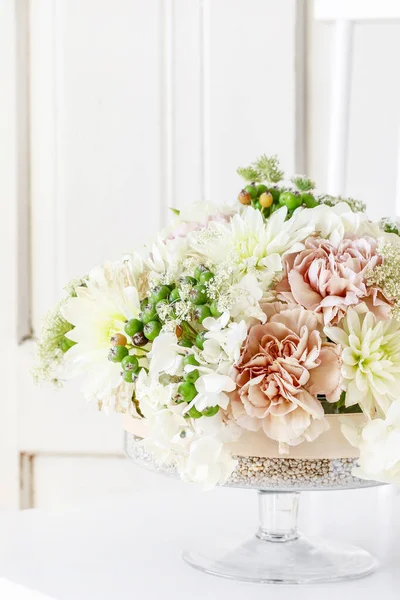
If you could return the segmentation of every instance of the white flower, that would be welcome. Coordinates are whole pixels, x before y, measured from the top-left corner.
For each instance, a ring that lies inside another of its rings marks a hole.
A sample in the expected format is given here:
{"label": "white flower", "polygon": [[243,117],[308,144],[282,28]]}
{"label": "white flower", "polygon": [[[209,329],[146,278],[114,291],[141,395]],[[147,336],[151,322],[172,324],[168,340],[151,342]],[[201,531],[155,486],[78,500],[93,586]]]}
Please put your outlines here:
{"label": "white flower", "polygon": [[230,296],[235,299],[233,306],[230,309],[230,313],[231,317],[237,320],[255,318],[264,323],[266,319],[266,315],[259,305],[259,302],[263,296],[263,291],[260,286],[259,282],[254,274],[246,274],[239,282],[231,287]]}
{"label": "white flower", "polygon": [[332,207],[322,204],[310,209],[302,208],[297,209],[290,220],[296,228],[311,226],[315,234],[324,239],[328,239],[333,244],[338,244],[343,238],[346,233],[356,233],[360,226],[365,220],[365,216],[361,213],[354,213],[346,202],[341,202]]}
{"label": "white flower", "polygon": [[235,362],[239,359],[241,346],[247,335],[247,324],[243,321],[239,323],[231,323],[224,329],[207,332],[203,351],[195,351],[195,355],[199,364],[198,366],[188,365],[184,368],[186,373],[197,369],[201,375],[195,383],[198,394],[188,406],[187,410],[194,406],[200,411],[210,407],[219,406],[223,409],[227,409],[230,397],[226,394],[235,390],[236,386],[229,374]]}
{"label": "white flower", "polygon": [[307,225],[298,226],[291,220],[286,221],[287,209],[283,207],[277,211],[265,222],[260,212],[250,207],[246,207],[241,214],[235,214],[228,223],[214,221],[210,223],[206,235],[203,231],[197,238],[193,236],[192,245],[194,249],[214,264],[226,263],[235,265],[237,271],[243,275],[249,272],[254,272],[266,282],[272,281],[274,274],[282,270],[281,254],[289,250],[294,251],[303,247],[296,244],[306,238],[313,230]]}
{"label": "white flower", "polygon": [[[235,277],[231,274],[232,282],[227,278],[228,270],[225,264],[216,266],[216,277],[210,285],[212,297],[217,299],[217,307],[222,313],[221,317],[217,319],[210,317],[204,320],[203,324],[206,329],[213,330],[221,329],[226,326],[230,318],[239,321],[243,319],[249,321],[255,318],[265,323],[266,316],[259,303],[264,296],[263,286],[255,274],[249,273],[243,276],[237,282]],[[221,283],[220,287],[217,283]]]}
{"label": "white flower", "polygon": [[398,396],[400,388],[400,323],[394,320],[378,321],[373,313],[369,312],[365,304],[361,304],[354,308],[350,307],[346,314],[337,327],[325,327],[326,336],[342,347],[342,366],[343,388],[346,392],[346,406],[350,406],[358,403],[369,417],[373,417],[377,412],[379,416],[386,414],[390,405]]}
{"label": "white flower", "polygon": [[215,365],[221,370],[223,362],[226,357],[220,344],[217,339],[210,338],[212,339],[205,339],[204,342],[202,351],[195,351],[196,357],[200,364],[204,364],[208,366]]}
{"label": "white flower", "polygon": [[271,217],[267,220],[266,227],[266,233],[268,250],[266,254],[271,255],[275,253],[281,256],[284,252],[294,252],[304,248],[302,241],[311,234],[313,230],[311,224],[306,222],[302,223],[292,218],[285,220],[287,216],[287,211],[286,206],[274,212]]}
{"label": "white flower", "polygon": [[217,205],[210,203],[200,202],[196,202],[181,208],[179,216],[180,221],[199,224],[207,222],[210,217],[228,216],[238,212],[239,206],[226,204],[224,205]]}
{"label": "white flower", "polygon": [[145,261],[147,265],[154,274],[162,275],[171,271],[171,281],[178,272],[179,274],[179,263],[187,256],[188,250],[188,237],[177,237],[170,239],[164,239],[160,235],[152,246],[148,256]]}
{"label": "white flower", "polygon": [[155,378],[148,374],[145,369],[141,369],[136,382],[135,391],[135,396],[139,403],[141,411],[144,417],[149,418],[155,413],[163,409],[171,404],[172,399],[175,394],[177,385],[172,383],[164,385],[159,382],[157,377]]}
{"label": "white flower", "polygon": [[159,464],[171,463],[176,465],[178,472],[183,480],[197,483],[204,489],[210,489],[216,485],[223,485],[230,477],[237,463],[231,456],[225,444],[235,440],[240,436],[241,432],[238,428],[230,423],[225,424],[220,415],[194,420],[184,418],[184,404],[158,410],[148,418],[151,434],[140,443],[151,453]]}
{"label": "white flower", "polygon": [[205,490],[211,489],[217,485],[223,485],[227,481],[237,465],[237,461],[233,459],[221,441],[214,437],[202,435],[195,440],[190,446],[188,456],[181,466],[181,473],[182,479],[200,484]]}
{"label": "white flower", "polygon": [[210,489],[216,485],[222,485],[226,483],[237,465],[237,461],[233,459],[225,444],[238,440],[243,431],[231,421],[224,422],[220,412],[212,417],[206,417],[192,421],[194,434],[188,447],[189,453],[180,463],[181,475],[184,480],[192,481],[199,484],[205,489]]}
{"label": "white flower", "polygon": [[123,288],[127,288],[131,286],[138,288],[140,285],[140,280],[145,269],[142,258],[137,252],[126,255],[121,260],[112,262],[107,262],[103,265],[94,267],[90,272],[89,276],[91,284],[102,289],[108,286]]}
{"label": "white flower", "polygon": [[[188,410],[194,405],[198,410],[201,411],[209,407],[219,406],[223,409],[226,410],[229,404],[229,396],[224,392],[231,392],[235,390],[236,386],[235,382],[227,375],[220,374],[210,370],[210,372],[204,374],[199,377],[195,383],[195,386],[198,393],[194,399],[188,406]],[[203,371],[200,367],[199,372]]]}
{"label": "white flower", "polygon": [[168,332],[166,333],[162,333],[156,337],[153,343],[151,351],[149,355],[150,361],[150,372],[153,377],[157,376],[162,372],[166,373],[169,375],[176,375],[181,369],[183,356],[179,353],[182,349],[177,343],[176,333]]}
{"label": "white flower", "polygon": [[226,327],[230,319],[229,311],[225,311],[220,317],[216,318],[212,317],[208,317],[203,320],[203,324],[204,328],[210,331],[218,331]]}
{"label": "white flower", "polygon": [[222,360],[226,360],[231,364],[235,363],[239,358],[242,345],[247,336],[247,326],[244,320],[243,320],[238,323],[231,323],[225,328],[218,331],[208,331],[205,335],[204,349],[203,356],[209,356],[213,358],[209,362],[219,362]]}
{"label": "white flower", "polygon": [[368,422],[363,428],[354,428],[346,424],[342,424],[342,432],[351,444],[360,450],[359,466],[352,471],[354,475],[363,479],[399,484],[400,480],[400,400],[395,400],[389,408],[385,419],[378,418]]}
{"label": "white flower", "polygon": [[391,234],[385,233],[378,223],[369,220],[365,214],[364,214],[362,219],[360,219],[360,222],[355,233],[360,237],[364,237],[367,236],[372,237],[378,240],[382,239],[383,241],[388,235],[388,240],[393,237],[400,241],[398,236],[395,234]]}
{"label": "white flower", "polygon": [[155,460],[161,465],[167,463],[181,461],[187,454],[189,445],[194,435],[193,429],[187,419],[182,415],[183,405],[179,405],[159,410],[146,418],[151,432],[149,436],[142,441],[142,445],[150,452],[154,455]]}
{"label": "white flower", "polygon": [[238,440],[244,431],[232,420],[226,420],[226,418],[220,410],[215,416],[193,420],[193,428],[196,435],[216,436],[224,443],[230,443]]}
{"label": "white flower", "polygon": [[121,409],[120,404],[126,405],[127,392],[132,392],[133,386],[122,382],[120,365],[109,361],[108,356],[112,336],[117,333],[123,333],[126,320],[139,317],[140,308],[138,290],[132,285],[124,286],[127,282],[125,266],[120,263],[98,267],[89,274],[86,287],[76,287],[76,297],[69,298],[61,308],[64,318],[75,327],[65,336],[77,343],[65,354],[66,377],[85,374],[86,380],[84,387],[85,396],[96,401],[105,406],[111,406],[115,404],[117,409]]}
{"label": "white flower", "polygon": [[360,221],[356,232],[355,232],[358,237],[364,237],[369,236],[374,238],[379,241],[381,246],[385,244],[390,244],[396,246],[400,245],[400,236],[389,231],[385,231],[384,228],[385,224],[389,224],[394,228],[398,228],[400,224],[399,219],[383,218],[378,222],[370,221],[365,213],[360,216]]}

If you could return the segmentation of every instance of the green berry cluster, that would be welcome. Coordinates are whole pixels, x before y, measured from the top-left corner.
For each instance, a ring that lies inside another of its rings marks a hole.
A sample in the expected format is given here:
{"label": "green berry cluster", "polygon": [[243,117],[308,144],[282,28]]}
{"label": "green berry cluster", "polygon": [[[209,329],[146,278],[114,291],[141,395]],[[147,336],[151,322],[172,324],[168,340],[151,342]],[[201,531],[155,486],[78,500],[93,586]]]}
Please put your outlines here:
{"label": "green berry cluster", "polygon": [[[185,373],[183,382],[178,386],[177,395],[175,399],[178,404],[183,402],[190,403],[198,394],[195,383],[200,376],[198,369],[194,369],[189,372]],[[202,411],[197,410],[196,406],[192,406],[186,414],[189,417],[196,419],[205,416],[211,417],[218,413],[219,406],[209,407]],[[191,365],[192,366],[199,366],[199,363],[193,354],[188,354],[183,360],[183,366]]]}
{"label": "green berry cluster", "polygon": [[149,351],[143,347],[154,341],[161,332],[164,323],[176,319],[175,304],[181,301],[181,289],[184,285],[186,291],[189,285],[189,300],[191,307],[188,318],[175,327],[180,346],[191,347],[196,344],[198,348],[203,348],[204,334],[199,329],[204,319],[210,316],[218,317],[220,314],[216,307],[216,303],[209,300],[206,285],[214,276],[210,270],[202,265],[196,268],[193,276],[184,276],[176,283],[158,285],[152,291],[149,297],[144,299],[141,303],[141,311],[138,318],[134,318],[126,322],[124,329],[125,334],[117,333],[110,339],[111,345],[108,357],[111,362],[121,363],[124,380],[130,382],[140,371],[141,367],[136,355],[143,356]]}
{"label": "green berry cluster", "polygon": [[[244,205],[250,205],[262,212],[263,216],[267,218],[282,206],[286,206],[288,210],[287,219],[289,219],[298,207],[313,208],[321,204],[332,206],[342,202],[346,202],[353,212],[365,212],[366,208],[365,204],[358,200],[327,195],[318,195],[314,194],[315,184],[309,177],[302,175],[297,175],[291,178],[292,187],[286,187],[281,183],[285,174],[279,167],[279,162],[276,156],[268,157],[264,154],[249,166],[237,170],[238,174],[244,179],[246,185],[238,195],[238,200]],[[396,233],[397,226],[393,230],[388,226],[388,231]]]}
{"label": "green berry cluster", "polygon": [[162,307],[170,303],[175,290],[175,284],[169,285],[159,285],[155,287],[149,297],[142,301],[141,306],[141,312],[138,319],[133,319],[126,324],[125,331],[132,339],[133,345],[140,347],[146,345],[149,341],[152,342],[160,334],[162,327],[162,322],[165,320],[161,317],[162,311]]}
{"label": "green berry cluster", "polygon": [[[110,361],[120,363],[123,370],[123,377],[125,381],[132,382],[134,377],[138,375],[142,367],[137,359],[146,355],[147,350],[144,348],[149,342],[153,342],[160,333],[163,324],[159,314],[161,305],[167,303],[176,286],[174,285],[159,285],[152,292],[150,296],[142,301],[139,318],[133,318],[126,322],[124,329],[126,335],[119,333],[115,334],[111,339],[111,348],[108,357]],[[133,349],[135,354],[129,353]]]}
{"label": "green berry cluster", "polygon": [[[132,345],[128,343],[127,337],[121,333],[117,333],[111,337],[111,346],[108,357],[110,361],[121,364],[123,378],[125,382],[133,383],[133,377],[139,374],[141,367],[137,356],[129,353]],[[125,330],[130,322],[129,321],[125,328]]]}
{"label": "green berry cluster", "polygon": [[249,182],[241,191],[238,196],[238,201],[244,205],[250,205],[254,208],[261,211],[264,217],[268,217],[282,206],[286,206],[288,210],[288,215],[289,219],[295,209],[301,206],[312,208],[318,205],[318,201],[312,192],[315,186],[314,182],[310,179],[304,176],[295,176],[292,180],[295,189],[290,189],[279,184],[283,177],[283,173],[279,168],[279,163],[276,157],[270,157],[262,156],[253,163],[250,167],[238,169],[238,173],[242,176],[245,181]]}
{"label": "green berry cluster", "polygon": [[[189,314],[186,320],[180,323],[179,327],[177,327],[177,335],[179,339],[179,344],[183,346],[190,347],[196,345],[199,349],[203,349],[205,331],[201,329],[201,325],[206,318],[211,317],[218,318],[221,314],[218,309],[216,301],[209,298],[207,284],[212,281],[214,277],[214,273],[204,265],[199,265],[195,270],[193,276],[186,276],[181,278],[176,287],[176,301],[179,301],[181,295],[180,286],[184,286],[186,291],[190,306]],[[188,287],[190,292],[187,292]]]}
{"label": "green berry cluster", "polygon": [[[148,351],[145,346],[155,340],[160,333],[164,324],[173,321],[179,345],[188,348],[196,347],[203,351],[206,331],[202,325],[203,321],[208,317],[218,318],[221,314],[218,309],[216,301],[209,297],[207,284],[213,280],[214,274],[206,265],[198,265],[194,271],[193,275],[185,275],[177,283],[161,284],[154,288],[149,297],[143,300],[141,304],[141,311],[138,318],[133,318],[125,323],[124,334],[116,333],[111,339],[111,348],[109,352],[109,360],[121,364],[124,381],[132,382],[144,366],[140,364],[140,358],[145,356]],[[179,403],[185,402],[189,404],[198,394],[195,384],[200,375],[199,370],[195,368],[188,372],[184,373],[183,380],[178,386],[175,401]],[[205,416],[211,417],[218,413],[219,406],[210,407],[200,412],[194,405],[185,413],[188,418],[199,418]],[[183,360],[183,366],[191,365],[197,367],[199,364],[194,354],[187,354]],[[176,305],[182,302],[187,308],[184,320],[178,318]]]}
{"label": "green berry cluster", "polygon": [[245,205],[250,205],[254,208],[261,211],[264,217],[268,217],[274,212],[283,206],[287,207],[290,217],[294,210],[301,206],[312,208],[318,205],[318,201],[312,193],[308,191],[302,191],[295,189],[290,189],[283,187],[276,186],[268,187],[262,184],[251,183],[241,190],[238,197],[239,202]]}

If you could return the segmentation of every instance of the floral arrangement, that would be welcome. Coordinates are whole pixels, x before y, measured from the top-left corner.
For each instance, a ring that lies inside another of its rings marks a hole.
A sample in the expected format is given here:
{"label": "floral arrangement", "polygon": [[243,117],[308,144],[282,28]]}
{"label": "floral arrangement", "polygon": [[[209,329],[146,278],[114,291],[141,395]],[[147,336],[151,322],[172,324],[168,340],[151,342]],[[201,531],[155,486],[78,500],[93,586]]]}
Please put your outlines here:
{"label": "floral arrangement", "polygon": [[359,428],[343,423],[343,434],[361,453],[355,474],[361,478],[400,482],[400,238],[397,223],[387,219],[375,224],[367,218],[362,202],[317,194],[313,181],[301,175],[285,182],[276,157],[263,156],[250,166],[237,171],[246,181],[235,205],[216,206],[197,203],[176,214],[176,218],[147,249],[93,269],[89,274],[70,283],[64,297],[46,319],[38,347],[37,376],[59,384],[76,375],[84,376],[84,396],[98,403],[99,408],[131,413],[135,419],[146,419],[151,434],[143,442],[162,463],[174,461],[182,478],[209,486],[225,483],[237,464],[227,447],[245,431],[259,431],[276,441],[283,456],[291,446],[311,443],[329,427],[325,414],[362,412],[366,414],[366,424]]}

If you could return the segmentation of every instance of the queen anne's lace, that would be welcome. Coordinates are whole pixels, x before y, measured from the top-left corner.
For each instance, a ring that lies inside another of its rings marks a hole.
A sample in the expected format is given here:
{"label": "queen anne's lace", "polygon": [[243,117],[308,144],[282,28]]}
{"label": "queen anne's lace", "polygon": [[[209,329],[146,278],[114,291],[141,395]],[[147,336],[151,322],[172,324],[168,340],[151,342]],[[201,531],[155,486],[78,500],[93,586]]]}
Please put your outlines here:
{"label": "queen anne's lace", "polygon": [[380,252],[384,259],[382,264],[376,267],[368,273],[366,279],[369,286],[374,285],[380,287],[386,296],[393,301],[392,315],[396,320],[400,321],[400,245],[392,243],[384,243]]}

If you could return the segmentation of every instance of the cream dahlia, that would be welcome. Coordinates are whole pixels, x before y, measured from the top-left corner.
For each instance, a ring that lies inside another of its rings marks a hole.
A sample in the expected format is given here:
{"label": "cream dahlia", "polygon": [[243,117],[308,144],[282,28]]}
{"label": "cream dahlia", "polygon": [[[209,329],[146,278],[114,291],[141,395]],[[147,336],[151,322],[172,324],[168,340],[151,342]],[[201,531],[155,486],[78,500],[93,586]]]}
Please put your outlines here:
{"label": "cream dahlia", "polygon": [[346,315],[337,327],[325,327],[324,331],[328,337],[342,348],[342,364],[343,388],[346,392],[346,407],[358,404],[369,417],[380,416],[386,414],[392,402],[399,396],[400,384],[400,323],[394,320],[378,321],[374,314],[370,312],[364,303],[355,308],[349,308]]}
{"label": "cream dahlia", "polygon": [[129,405],[132,394],[133,385],[122,381],[120,364],[108,360],[112,336],[118,333],[124,334],[124,327],[127,320],[138,317],[140,312],[139,292],[133,283],[129,261],[118,263],[110,263],[102,267],[97,267],[90,273],[85,287],[79,287],[75,289],[76,296],[68,298],[61,308],[62,316],[74,327],[65,336],[76,344],[65,354],[66,377],[84,374],[86,378],[84,389],[85,396],[98,402],[100,406],[114,406],[120,410]]}
{"label": "cream dahlia", "polygon": [[285,206],[276,211],[266,223],[260,212],[251,207],[245,207],[241,214],[235,214],[228,223],[212,221],[208,230],[192,242],[193,248],[213,264],[226,263],[234,267],[236,272],[243,275],[247,273],[255,273],[266,282],[270,282],[276,274],[282,270],[281,254],[286,251],[303,248],[302,242],[312,231],[312,225],[286,220],[287,210]]}
{"label": "cream dahlia", "polygon": [[281,450],[285,450],[285,445],[296,445],[305,440],[311,441],[327,429],[323,408],[316,395],[323,392],[329,401],[336,401],[340,392],[340,368],[338,352],[333,344],[323,342],[317,317],[311,312],[299,306],[291,306],[276,303],[266,305],[268,321],[264,324],[254,325],[250,329],[239,360],[232,371],[238,389],[232,396],[232,414],[237,423],[245,429],[252,430],[263,429],[267,436],[281,443]]}

